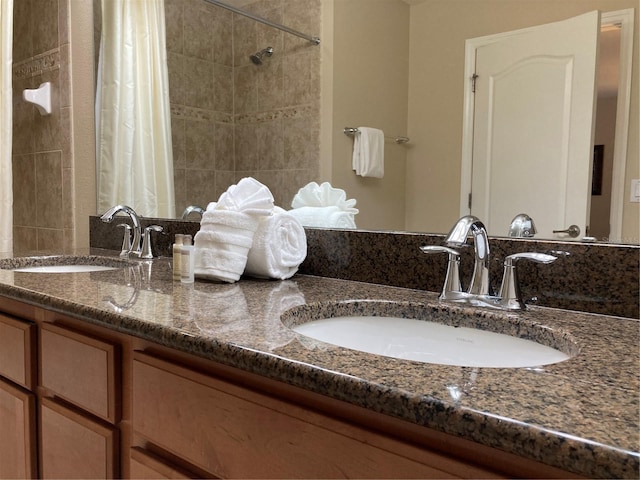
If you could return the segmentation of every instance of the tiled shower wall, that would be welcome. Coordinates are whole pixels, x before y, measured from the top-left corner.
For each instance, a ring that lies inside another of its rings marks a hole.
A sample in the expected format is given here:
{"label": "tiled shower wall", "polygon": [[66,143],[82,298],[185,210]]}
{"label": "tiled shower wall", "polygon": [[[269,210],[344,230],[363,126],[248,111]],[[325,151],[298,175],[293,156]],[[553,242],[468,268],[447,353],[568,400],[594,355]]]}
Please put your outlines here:
{"label": "tiled shower wall", "polygon": [[[319,159],[320,48],[303,39],[282,32],[201,0],[166,0],[167,42],[173,139],[176,200],[176,213],[181,213],[187,205],[196,204],[204,207],[244,176],[253,176],[271,189],[277,205],[289,208],[292,197],[300,187],[318,177]],[[248,11],[311,35],[318,35],[320,31],[320,0],[263,0],[241,7]],[[253,64],[248,57],[266,47],[273,47],[274,54],[259,66]]]}
{"label": "tiled shower wall", "polygon": [[[14,2],[13,63],[13,148],[12,153],[14,212],[14,254],[29,250],[52,250],[59,251],[74,248],[73,193],[72,189],[73,163],[70,133],[71,129],[70,80],[69,55],[68,0],[20,0]],[[36,88],[43,82],[52,82],[52,115],[41,116],[35,107],[21,99],[24,88]]]}

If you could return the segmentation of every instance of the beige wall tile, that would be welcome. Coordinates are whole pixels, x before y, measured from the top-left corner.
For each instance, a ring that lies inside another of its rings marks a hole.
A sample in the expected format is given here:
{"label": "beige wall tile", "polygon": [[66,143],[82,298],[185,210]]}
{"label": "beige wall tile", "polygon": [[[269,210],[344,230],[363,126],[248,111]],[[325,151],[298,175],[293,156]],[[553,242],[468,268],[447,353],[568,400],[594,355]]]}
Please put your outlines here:
{"label": "beige wall tile", "polygon": [[37,250],[43,252],[59,252],[64,251],[64,229],[48,228],[39,228],[37,231]]}
{"label": "beige wall tile", "polygon": [[272,121],[261,123],[256,125],[255,130],[258,164],[259,170],[280,170],[284,168],[283,124],[281,119],[277,119]]}
{"label": "beige wall tile", "polygon": [[210,110],[214,110],[214,63],[207,61],[189,57],[185,57],[184,84],[185,105]]}
{"label": "beige wall tile", "polygon": [[214,44],[214,32],[213,28],[215,16],[213,6],[201,0],[185,0],[185,7],[183,15],[184,21],[184,40],[183,51],[185,55],[213,62]]}
{"label": "beige wall tile", "polygon": [[215,167],[216,171],[224,170],[229,171],[233,171],[235,166],[234,151],[234,127],[230,124],[217,123],[215,126]]}
{"label": "beige wall tile", "polygon": [[236,157],[235,162],[235,171],[242,171],[257,170],[259,165],[258,161],[257,152],[256,124],[235,125],[235,153]]}
{"label": "beige wall tile", "polygon": [[13,179],[12,188],[14,193],[13,206],[14,225],[24,227],[26,226],[31,227],[36,227],[36,190],[35,157],[34,153],[24,155],[13,155],[12,160]]}
{"label": "beige wall tile", "polygon": [[55,228],[62,225],[63,204],[62,199],[62,165],[61,152],[48,152],[46,153],[36,153],[35,158],[36,198],[36,224],[39,227],[50,228]]}
{"label": "beige wall tile", "polygon": [[33,23],[32,27],[33,41],[33,54],[42,53],[53,49],[59,47],[59,27],[58,23],[59,19],[58,4],[58,0],[32,0],[32,9],[31,19]]}
{"label": "beige wall tile", "polygon": [[213,33],[214,39],[214,63],[221,64],[228,66],[233,66],[233,14],[229,11],[218,8],[214,11]]}
{"label": "beige wall tile", "polygon": [[187,183],[188,185],[187,192],[189,203],[201,206],[202,208],[206,208],[207,204],[212,201],[216,201],[218,198],[215,193],[215,188],[216,172],[213,170],[187,170]]}
{"label": "beige wall tile", "polygon": [[234,108],[234,85],[233,67],[221,64],[214,64],[214,110],[233,114]]}
{"label": "beige wall tile", "polygon": [[13,57],[14,63],[19,62],[33,56],[33,44],[31,14],[31,2],[34,0],[24,0],[14,2],[13,37]]}
{"label": "beige wall tile", "polygon": [[188,170],[196,169],[199,170],[215,169],[215,147],[214,124],[210,122],[201,121],[189,119],[185,121],[185,165]]}
{"label": "beige wall tile", "polygon": [[13,232],[14,242],[13,255],[17,256],[29,254],[37,250],[37,229],[33,227],[28,227],[18,226],[14,224]]}
{"label": "beige wall tile", "polygon": [[165,13],[166,35],[166,46],[168,52],[177,53],[183,53],[184,37],[184,0],[165,0]]}

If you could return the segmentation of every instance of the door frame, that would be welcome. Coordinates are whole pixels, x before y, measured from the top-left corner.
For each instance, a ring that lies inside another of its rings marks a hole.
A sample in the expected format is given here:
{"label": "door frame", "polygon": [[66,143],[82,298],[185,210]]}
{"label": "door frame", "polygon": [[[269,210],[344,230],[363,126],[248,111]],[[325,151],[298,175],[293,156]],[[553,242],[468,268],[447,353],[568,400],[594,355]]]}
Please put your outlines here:
{"label": "door frame", "polygon": [[[631,96],[631,77],[633,61],[633,44],[634,8],[601,13],[601,25],[615,24],[620,26],[620,63],[613,164],[611,209],[610,210],[610,242],[621,239],[624,198],[626,164]],[[472,180],[474,97],[471,86],[471,81],[476,61],[476,50],[481,47],[534,30],[537,26],[469,39],[465,43],[463,118],[460,206],[460,216],[470,214],[469,202]]]}

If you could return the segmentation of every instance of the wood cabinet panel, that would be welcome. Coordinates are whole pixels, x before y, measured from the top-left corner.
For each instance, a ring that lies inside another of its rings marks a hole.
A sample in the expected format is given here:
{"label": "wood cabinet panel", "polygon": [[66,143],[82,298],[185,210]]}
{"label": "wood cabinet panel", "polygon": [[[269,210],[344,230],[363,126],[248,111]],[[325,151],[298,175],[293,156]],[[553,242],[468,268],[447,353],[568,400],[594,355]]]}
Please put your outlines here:
{"label": "wood cabinet panel", "polygon": [[422,449],[304,409],[137,352],[133,364],[133,429],[147,439],[221,478],[342,478],[346,477],[385,478],[425,478],[486,477],[488,472]]}
{"label": "wood cabinet panel", "polygon": [[88,479],[99,478],[114,478],[119,476],[118,463],[118,433],[115,428],[103,425],[88,418],[83,415],[68,409],[47,398],[42,398],[40,409],[40,465],[42,478]]}
{"label": "wood cabinet panel", "polygon": [[34,388],[35,368],[35,343],[36,327],[34,324],[12,318],[6,315],[0,314],[0,375],[5,377],[30,390]]}
{"label": "wood cabinet panel", "polygon": [[62,398],[96,415],[113,423],[117,420],[117,394],[119,390],[116,368],[116,347],[109,343],[51,324],[43,323],[41,327],[40,340],[41,357],[40,384]]}
{"label": "wood cabinet panel", "polygon": [[159,456],[138,447],[130,448],[130,475],[132,479],[191,479],[199,478],[202,476],[193,474],[177,466],[173,465],[168,461]]}
{"label": "wood cabinet panel", "polygon": [[36,433],[36,400],[35,395],[15,387],[0,379],[0,478],[37,478],[37,459],[36,450],[37,446]]}

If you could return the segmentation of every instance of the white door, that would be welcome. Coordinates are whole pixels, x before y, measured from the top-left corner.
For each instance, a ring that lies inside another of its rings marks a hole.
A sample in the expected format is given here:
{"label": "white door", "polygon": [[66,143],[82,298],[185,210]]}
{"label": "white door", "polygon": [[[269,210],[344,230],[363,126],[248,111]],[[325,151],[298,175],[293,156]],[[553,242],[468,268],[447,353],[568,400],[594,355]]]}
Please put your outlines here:
{"label": "white door", "polygon": [[579,240],[585,235],[589,216],[596,89],[596,62],[600,17],[599,12],[595,11],[568,20],[499,35],[491,39],[489,43],[476,48],[475,65],[475,104],[473,126],[471,212],[483,221],[491,235],[506,235],[511,221],[518,213],[527,213],[533,218],[541,238],[571,239],[570,235],[552,232],[576,225],[580,228]]}

